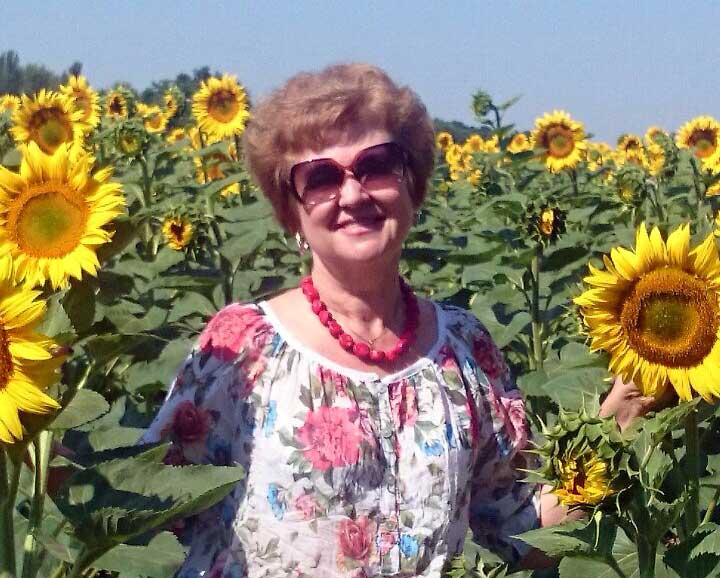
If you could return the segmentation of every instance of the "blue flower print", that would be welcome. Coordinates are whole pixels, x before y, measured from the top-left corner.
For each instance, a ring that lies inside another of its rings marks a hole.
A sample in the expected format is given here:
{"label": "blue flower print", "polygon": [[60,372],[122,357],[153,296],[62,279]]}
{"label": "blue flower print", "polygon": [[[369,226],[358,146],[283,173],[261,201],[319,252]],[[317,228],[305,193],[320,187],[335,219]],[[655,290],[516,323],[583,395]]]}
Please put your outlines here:
{"label": "blue flower print", "polygon": [[267,499],[277,520],[281,520],[283,519],[286,507],[285,503],[279,500],[279,489],[276,484],[268,484]]}
{"label": "blue flower print", "polygon": [[421,445],[422,450],[426,455],[433,456],[440,456],[443,452],[443,446],[439,439],[431,442],[423,441]]}
{"label": "blue flower print", "polygon": [[400,549],[403,555],[409,557],[413,557],[417,555],[419,548],[417,540],[412,536],[408,534],[403,534],[400,539]]}
{"label": "blue flower print", "polygon": [[457,448],[457,443],[456,445],[455,437],[453,431],[452,426],[450,423],[446,424],[446,429],[445,431],[448,444],[449,448]]}
{"label": "blue flower print", "polygon": [[263,432],[266,437],[270,437],[274,429],[277,418],[277,402],[273,400],[269,402],[265,419],[263,426]]}

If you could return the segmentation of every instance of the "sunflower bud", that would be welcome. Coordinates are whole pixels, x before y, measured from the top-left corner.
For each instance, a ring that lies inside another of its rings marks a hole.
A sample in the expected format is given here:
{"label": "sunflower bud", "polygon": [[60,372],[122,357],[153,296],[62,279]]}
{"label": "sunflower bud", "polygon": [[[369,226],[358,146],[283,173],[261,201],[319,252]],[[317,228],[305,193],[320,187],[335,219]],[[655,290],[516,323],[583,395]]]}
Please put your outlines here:
{"label": "sunflower bud", "polygon": [[149,138],[147,133],[137,121],[126,121],[119,124],[114,132],[114,140],[117,150],[123,155],[129,157],[138,157],[149,147]]}
{"label": "sunflower bud", "polygon": [[565,227],[566,213],[558,208],[546,204],[541,206],[537,211],[532,204],[527,208],[528,220],[528,232],[530,236],[539,241],[545,243],[550,243],[556,241],[561,233],[565,233]]}

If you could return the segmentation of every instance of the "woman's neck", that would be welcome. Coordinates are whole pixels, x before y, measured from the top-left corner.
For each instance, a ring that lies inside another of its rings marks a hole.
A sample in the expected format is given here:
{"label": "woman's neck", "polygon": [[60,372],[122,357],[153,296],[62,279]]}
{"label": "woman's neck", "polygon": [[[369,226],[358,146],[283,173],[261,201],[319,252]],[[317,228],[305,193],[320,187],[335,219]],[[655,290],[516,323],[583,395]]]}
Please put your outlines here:
{"label": "woman's neck", "polygon": [[361,269],[339,272],[332,271],[317,260],[313,265],[312,276],[314,285],[328,309],[342,326],[364,340],[379,338],[388,329],[397,333],[401,331],[404,315],[403,299],[399,279],[398,267],[383,267],[382,271],[375,271],[371,274]]}

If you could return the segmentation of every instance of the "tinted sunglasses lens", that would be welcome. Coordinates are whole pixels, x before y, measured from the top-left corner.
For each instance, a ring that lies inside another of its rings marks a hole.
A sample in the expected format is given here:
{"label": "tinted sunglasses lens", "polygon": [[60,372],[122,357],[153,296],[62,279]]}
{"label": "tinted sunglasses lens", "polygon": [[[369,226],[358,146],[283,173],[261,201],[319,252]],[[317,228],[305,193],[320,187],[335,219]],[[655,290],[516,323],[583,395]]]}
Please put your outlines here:
{"label": "tinted sunglasses lens", "polygon": [[363,154],[361,158],[356,161],[354,172],[356,176],[365,186],[382,185],[396,180],[403,175],[405,162],[401,149],[391,143],[373,147]]}
{"label": "tinted sunglasses lens", "polygon": [[295,176],[295,185],[299,195],[307,203],[315,203],[325,200],[337,192],[342,185],[344,177],[344,173],[341,168],[329,161],[323,160],[319,160],[308,163]]}

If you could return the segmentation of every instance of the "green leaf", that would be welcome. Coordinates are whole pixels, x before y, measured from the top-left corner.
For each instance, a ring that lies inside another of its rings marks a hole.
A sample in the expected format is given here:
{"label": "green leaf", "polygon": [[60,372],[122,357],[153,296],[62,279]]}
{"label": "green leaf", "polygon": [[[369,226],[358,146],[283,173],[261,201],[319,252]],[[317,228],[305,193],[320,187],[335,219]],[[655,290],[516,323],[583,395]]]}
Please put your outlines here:
{"label": "green leaf", "polygon": [[696,533],[705,535],[697,545],[693,547],[690,553],[690,560],[704,554],[712,554],[716,556],[720,556],[720,526],[714,523],[706,523],[697,528]]}
{"label": "green leaf", "polygon": [[544,552],[551,557],[557,558],[565,556],[581,554],[599,556],[603,555],[602,549],[607,547],[614,539],[615,527],[603,518],[599,526],[593,522],[583,521],[571,522],[555,526],[551,526],[532,530],[515,537]]}
{"label": "green leaf", "polygon": [[91,422],[107,412],[110,406],[103,396],[93,390],[81,389],[75,395],[69,405],[62,410],[49,426],[49,429],[58,430],[70,429]]}
{"label": "green leaf", "polygon": [[70,290],[66,293],[62,301],[62,305],[64,310],[68,316],[77,332],[83,332],[90,328],[94,320],[96,303],[95,294],[95,288],[93,282],[88,280],[81,282],[73,283]]}
{"label": "green leaf", "polygon": [[158,383],[164,385],[169,383],[184,359],[186,358],[192,347],[193,341],[189,339],[179,338],[169,343],[155,360],[148,362],[139,362],[132,366],[126,374],[127,386],[128,391],[134,392],[145,386]]}
{"label": "green leaf", "polygon": [[132,576],[150,576],[154,578],[172,578],[175,572],[185,559],[185,550],[172,533],[168,532],[162,532],[156,536],[145,546],[132,546],[121,543],[92,563],[92,567],[117,572],[126,573]]}
{"label": "green leaf", "polygon": [[170,323],[181,319],[187,316],[193,316],[198,315],[204,317],[209,317],[217,312],[213,303],[206,297],[196,292],[188,291],[175,300],[167,320]]}

